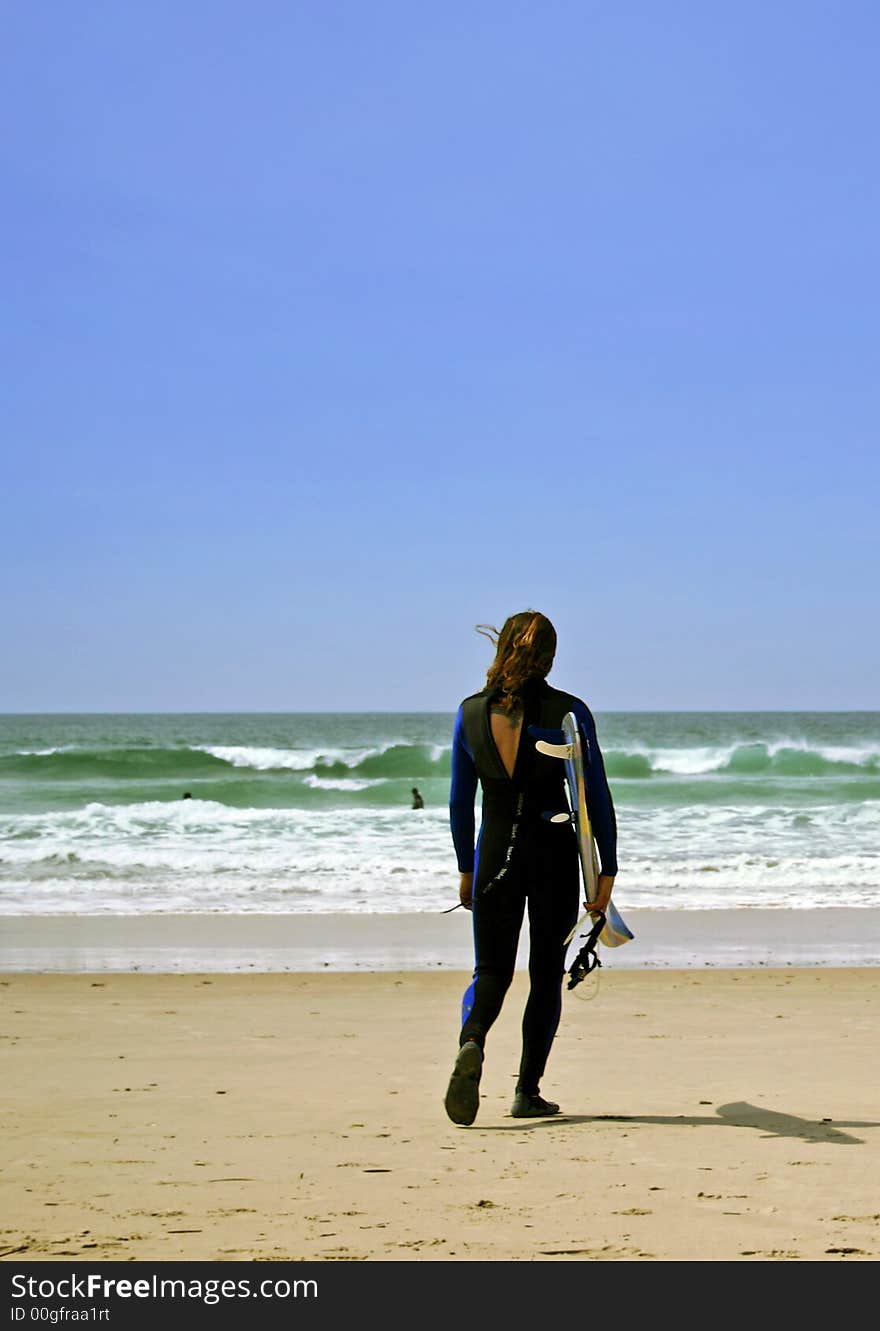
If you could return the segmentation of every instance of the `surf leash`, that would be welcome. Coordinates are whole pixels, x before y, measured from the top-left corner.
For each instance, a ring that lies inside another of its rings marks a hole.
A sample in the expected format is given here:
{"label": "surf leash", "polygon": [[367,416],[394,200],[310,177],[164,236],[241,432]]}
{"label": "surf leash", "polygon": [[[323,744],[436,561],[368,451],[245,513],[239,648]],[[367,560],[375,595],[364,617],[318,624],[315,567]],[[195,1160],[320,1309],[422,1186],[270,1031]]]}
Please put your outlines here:
{"label": "surf leash", "polygon": [[568,972],[570,978],[567,986],[568,990],[572,990],[578,985],[592,972],[601,967],[602,963],[596,951],[597,942],[606,922],[604,913],[599,912],[596,916],[592,927],[587,935],[579,935],[586,938],[586,942],[577,955]]}

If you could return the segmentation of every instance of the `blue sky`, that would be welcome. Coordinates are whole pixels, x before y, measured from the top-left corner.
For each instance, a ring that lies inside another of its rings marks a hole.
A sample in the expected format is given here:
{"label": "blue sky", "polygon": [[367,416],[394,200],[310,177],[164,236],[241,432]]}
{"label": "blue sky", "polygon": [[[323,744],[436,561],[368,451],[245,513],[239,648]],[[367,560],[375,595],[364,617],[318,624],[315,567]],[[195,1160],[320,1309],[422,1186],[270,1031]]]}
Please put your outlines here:
{"label": "blue sky", "polygon": [[878,708],[878,236],[876,7],[867,3],[484,3],[477,6],[204,0],[119,4],[81,2],[7,6],[2,19],[2,263],[3,613],[0,710],[450,710],[482,681],[487,646],[471,627],[532,605],[553,617],[561,638],[554,680],[602,710],[636,708]]}

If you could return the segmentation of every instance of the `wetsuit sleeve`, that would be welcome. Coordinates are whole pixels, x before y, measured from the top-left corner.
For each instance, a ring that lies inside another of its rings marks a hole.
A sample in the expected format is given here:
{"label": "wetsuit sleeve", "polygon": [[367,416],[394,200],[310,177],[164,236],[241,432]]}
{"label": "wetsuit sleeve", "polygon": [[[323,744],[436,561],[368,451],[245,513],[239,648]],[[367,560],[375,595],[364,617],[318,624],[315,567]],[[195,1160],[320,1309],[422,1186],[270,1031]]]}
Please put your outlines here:
{"label": "wetsuit sleeve", "polygon": [[592,714],[585,704],[579,702],[574,710],[578,721],[584,746],[585,779],[590,817],[601,863],[601,873],[613,876],[618,873],[617,854],[617,829],[615,812]]}
{"label": "wetsuit sleeve", "polygon": [[474,806],[478,780],[474,758],[464,730],[462,709],[459,709],[454,727],[451,761],[450,818],[452,836],[460,872],[471,873],[474,867],[474,846],[475,824]]}

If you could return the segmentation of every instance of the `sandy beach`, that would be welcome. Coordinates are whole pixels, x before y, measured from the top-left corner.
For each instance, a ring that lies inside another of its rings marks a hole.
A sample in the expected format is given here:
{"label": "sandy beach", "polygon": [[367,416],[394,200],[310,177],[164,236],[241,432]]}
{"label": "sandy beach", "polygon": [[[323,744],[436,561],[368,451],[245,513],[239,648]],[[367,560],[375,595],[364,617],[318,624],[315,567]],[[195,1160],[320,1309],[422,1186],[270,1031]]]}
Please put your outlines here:
{"label": "sandy beach", "polygon": [[441,1103],[454,1052],[458,1003],[468,976],[459,971],[256,974],[3,974],[2,1254],[5,1260],[380,1260],[411,1261],[730,1260],[875,1261],[880,1255],[880,1113],[876,1043],[880,1003],[880,969],[819,967],[605,970],[594,1002],[568,1001],[543,1090],[563,1104],[560,1118],[525,1122],[509,1118],[525,978],[520,972],[490,1042],[477,1122],[459,1129],[447,1121]]}

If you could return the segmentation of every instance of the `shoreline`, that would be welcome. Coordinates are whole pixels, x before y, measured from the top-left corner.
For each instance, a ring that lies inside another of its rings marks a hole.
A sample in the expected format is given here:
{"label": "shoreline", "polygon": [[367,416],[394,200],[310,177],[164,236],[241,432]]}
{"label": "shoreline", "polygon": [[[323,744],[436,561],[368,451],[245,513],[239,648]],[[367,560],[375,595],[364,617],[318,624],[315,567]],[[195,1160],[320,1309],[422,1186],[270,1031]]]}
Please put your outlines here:
{"label": "shoreline", "polygon": [[[403,972],[444,970],[471,971],[473,962],[471,919],[463,910],[450,914],[306,914],[18,915],[0,916],[0,973],[124,973],[133,971],[167,973]],[[636,939],[619,949],[599,949],[607,970],[785,967],[880,967],[880,908],[848,908],[802,911],[781,909],[627,910],[626,917]],[[516,968],[527,966],[528,928],[524,925]]]}

